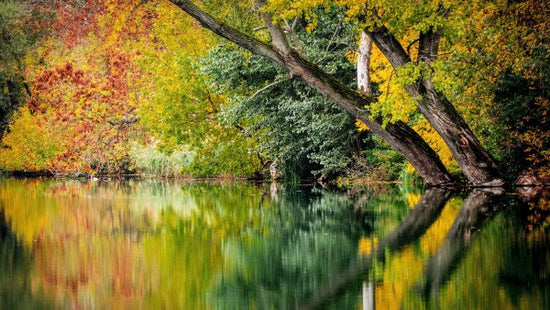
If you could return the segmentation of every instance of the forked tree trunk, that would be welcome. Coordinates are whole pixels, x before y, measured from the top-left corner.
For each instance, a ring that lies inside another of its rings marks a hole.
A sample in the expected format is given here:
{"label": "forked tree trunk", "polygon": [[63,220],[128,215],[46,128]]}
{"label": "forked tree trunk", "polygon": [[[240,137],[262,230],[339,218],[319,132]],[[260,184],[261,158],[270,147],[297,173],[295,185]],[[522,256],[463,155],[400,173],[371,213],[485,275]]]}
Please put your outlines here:
{"label": "forked tree trunk", "polygon": [[255,54],[266,58],[288,71],[291,77],[301,80],[337,104],[354,117],[362,121],[375,133],[385,140],[403,155],[415,168],[425,182],[431,185],[440,185],[454,183],[453,179],[446,169],[433,149],[413,130],[403,122],[399,122],[382,127],[382,120],[378,118],[371,118],[367,107],[377,99],[363,95],[345,85],[300,55],[290,47],[283,32],[272,23],[269,15],[264,13],[264,19],[272,37],[272,47],[221,22],[200,9],[189,0],[170,0],[198,21],[206,28],[248,50]]}
{"label": "forked tree trunk", "polygon": [[[430,148],[423,150],[418,149],[428,145],[417,143],[416,133],[408,126],[402,122],[395,122],[397,123],[387,125],[385,129],[381,128],[373,128],[383,139],[389,142],[397,148],[399,152],[405,156],[413,166],[424,170],[420,173],[426,180],[433,180],[438,179],[438,175],[432,175],[434,171],[445,169],[441,162],[435,163],[425,160],[426,157],[437,157],[437,154]],[[372,40],[363,30],[360,41],[357,58],[357,87],[360,92],[371,96],[372,88],[369,71],[373,44]],[[368,118],[358,117],[363,123],[369,123],[373,126],[372,122]],[[441,165],[440,167],[433,169],[434,164]],[[378,127],[378,124],[374,124],[374,127]]]}
{"label": "forked tree trunk", "polygon": [[[408,93],[417,100],[421,112],[443,139],[449,148],[464,175],[475,186],[501,186],[505,182],[499,177],[497,165],[489,153],[485,150],[464,120],[444,95],[440,92],[436,91],[434,86],[430,80],[420,78],[415,84],[407,88]],[[410,63],[411,59],[397,39],[383,26],[379,26],[365,30],[395,69],[399,68]],[[419,35],[419,51],[417,61],[429,64],[437,58],[440,39],[441,30],[435,31],[431,29]]]}

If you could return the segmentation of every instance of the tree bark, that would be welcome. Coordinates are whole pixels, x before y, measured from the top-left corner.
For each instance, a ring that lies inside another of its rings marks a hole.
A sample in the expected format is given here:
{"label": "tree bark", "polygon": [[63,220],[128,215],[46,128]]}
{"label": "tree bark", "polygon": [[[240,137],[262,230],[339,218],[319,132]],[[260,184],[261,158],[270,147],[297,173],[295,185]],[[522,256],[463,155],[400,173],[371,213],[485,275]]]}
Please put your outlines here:
{"label": "tree bark", "polygon": [[420,100],[419,109],[430,123],[438,132],[446,143],[462,171],[469,181],[475,186],[501,186],[505,183],[499,176],[498,168],[496,163],[492,157],[483,147],[464,120],[444,95],[436,90],[431,81],[425,81],[419,85],[419,94],[423,100]]}
{"label": "tree bark", "polygon": [[358,51],[357,64],[357,86],[358,90],[366,94],[371,94],[372,90],[370,79],[369,71],[372,48],[373,42],[367,34],[363,31],[361,34],[361,37]]}
{"label": "tree bark", "polygon": [[366,96],[343,84],[335,78],[301,56],[290,47],[283,32],[271,22],[271,17],[268,13],[263,16],[272,38],[272,47],[254,38],[224,24],[200,9],[189,0],[170,0],[176,5],[197,20],[206,28],[248,50],[255,54],[265,57],[286,70],[292,78],[299,79],[315,89],[330,99],[354,117],[362,121],[375,133],[385,140],[403,155],[415,168],[426,183],[430,185],[442,185],[454,183],[453,179],[446,169],[433,149],[412,129],[403,122],[399,122],[382,127],[382,120],[378,118],[372,119],[366,107],[376,100],[371,96]]}
{"label": "tree bark", "polygon": [[[444,95],[440,92],[436,91],[434,86],[430,80],[420,78],[415,84],[407,88],[408,93],[417,100],[421,112],[443,139],[447,145],[465,176],[474,186],[501,186],[505,182],[499,177],[497,164],[492,157],[483,147],[464,120]],[[396,70],[412,61],[410,57],[396,38],[383,26],[379,26],[372,29],[364,29],[389,61]],[[431,29],[419,36],[419,56],[418,60],[429,64],[437,58],[440,36],[440,31],[435,31]]]}

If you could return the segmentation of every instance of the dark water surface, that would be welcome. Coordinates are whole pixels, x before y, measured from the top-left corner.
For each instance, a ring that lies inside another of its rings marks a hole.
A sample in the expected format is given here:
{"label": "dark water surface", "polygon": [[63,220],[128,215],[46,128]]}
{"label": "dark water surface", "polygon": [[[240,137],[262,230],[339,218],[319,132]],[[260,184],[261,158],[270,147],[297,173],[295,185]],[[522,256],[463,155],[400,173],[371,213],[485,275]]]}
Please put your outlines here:
{"label": "dark water surface", "polygon": [[550,309],[550,207],[547,197],[523,202],[515,194],[476,190],[456,195],[441,189],[425,190],[404,185],[367,187],[360,191],[343,193],[302,186],[237,183],[186,183],[140,180],[85,182],[72,180],[0,179],[0,309]]}

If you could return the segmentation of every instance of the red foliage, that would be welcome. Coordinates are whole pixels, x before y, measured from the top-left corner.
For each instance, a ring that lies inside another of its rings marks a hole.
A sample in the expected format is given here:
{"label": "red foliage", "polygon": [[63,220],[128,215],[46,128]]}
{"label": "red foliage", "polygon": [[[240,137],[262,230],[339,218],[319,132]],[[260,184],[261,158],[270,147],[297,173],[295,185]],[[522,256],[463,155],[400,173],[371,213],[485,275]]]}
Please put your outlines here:
{"label": "red foliage", "polygon": [[52,26],[57,35],[66,46],[68,48],[72,48],[77,45],[91,33],[98,35],[100,34],[101,30],[98,26],[98,22],[97,17],[105,11],[104,1],[98,0],[74,1],[63,1],[58,0],[53,2],[54,9],[56,13],[56,16]]}
{"label": "red foliage", "polygon": [[[34,68],[30,88],[33,94],[28,105],[38,124],[51,128],[59,142],[62,151],[49,164],[48,168],[54,171],[87,173],[98,172],[118,173],[127,168],[128,149],[129,141],[139,135],[139,126],[136,110],[138,104],[133,86],[143,73],[135,65],[135,58],[140,52],[134,49],[132,43],[147,38],[152,28],[156,14],[154,8],[148,1],[136,0],[84,0],[74,1],[52,0],[48,2],[27,0],[31,7],[43,17],[29,24],[48,33],[49,40],[56,44],[46,44],[41,56],[40,66]],[[55,64],[55,58],[63,54],[54,49],[59,43],[71,54],[73,49],[78,46],[84,51],[93,50],[92,54],[80,55],[87,61],[66,61],[60,65],[48,66],[45,60],[49,59]]]}
{"label": "red foliage", "polygon": [[139,77],[139,72],[133,65],[128,54],[121,52],[113,52],[108,58],[108,63],[106,73],[76,69],[71,62],[49,69],[42,69],[37,75],[32,86],[32,90],[35,95],[29,105],[39,122],[48,124],[58,133],[58,137],[65,146],[65,151],[59,154],[49,165],[49,169],[56,171],[90,173],[94,171],[114,173],[122,172],[127,155],[127,145],[136,128],[135,104],[129,98],[132,82]]}

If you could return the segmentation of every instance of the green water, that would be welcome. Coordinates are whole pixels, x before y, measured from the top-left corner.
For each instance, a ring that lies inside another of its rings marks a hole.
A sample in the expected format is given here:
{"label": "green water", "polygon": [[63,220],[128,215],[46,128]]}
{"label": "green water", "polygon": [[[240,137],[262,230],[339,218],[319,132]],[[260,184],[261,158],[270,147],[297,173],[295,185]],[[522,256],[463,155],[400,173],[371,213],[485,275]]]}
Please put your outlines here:
{"label": "green water", "polygon": [[331,191],[305,186],[235,183],[191,183],[138,180],[92,182],[71,180],[1,179],[0,187],[0,309],[548,309],[550,305],[549,199],[539,198],[525,203],[515,193],[496,193],[478,190],[457,195],[441,189],[425,190],[408,186],[373,186],[351,192]]}

